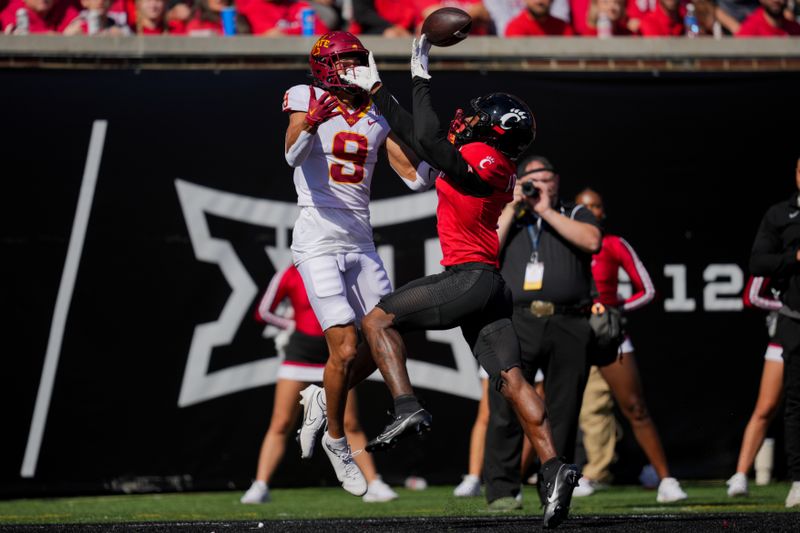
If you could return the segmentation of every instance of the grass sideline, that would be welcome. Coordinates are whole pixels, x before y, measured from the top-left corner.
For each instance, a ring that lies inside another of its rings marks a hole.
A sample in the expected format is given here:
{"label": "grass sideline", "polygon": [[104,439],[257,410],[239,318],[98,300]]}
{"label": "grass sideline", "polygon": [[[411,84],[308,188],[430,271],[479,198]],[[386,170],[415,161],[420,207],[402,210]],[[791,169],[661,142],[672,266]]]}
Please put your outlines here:
{"label": "grass sideline", "polygon": [[[39,499],[24,499],[0,501],[0,525],[23,524],[64,524],[260,520],[355,519],[397,517],[457,517],[492,516],[483,498],[456,498],[452,496],[453,486],[435,486],[423,491],[397,490],[400,498],[392,502],[367,504],[337,488],[276,489],[271,491],[272,502],[261,505],[243,505],[238,502],[242,492],[182,493]],[[789,483],[776,483],[766,486],[752,486],[750,496],[746,498],[728,498],[722,481],[685,483],[684,487],[689,496],[688,500],[674,504],[656,504],[654,491],[646,491],[637,486],[617,486],[601,491],[590,497],[573,499],[572,516],[679,514],[759,512],[793,512],[784,508],[784,501],[789,489]],[[534,487],[526,487],[524,493],[525,508],[521,511],[507,512],[503,516],[539,515],[540,511]]]}

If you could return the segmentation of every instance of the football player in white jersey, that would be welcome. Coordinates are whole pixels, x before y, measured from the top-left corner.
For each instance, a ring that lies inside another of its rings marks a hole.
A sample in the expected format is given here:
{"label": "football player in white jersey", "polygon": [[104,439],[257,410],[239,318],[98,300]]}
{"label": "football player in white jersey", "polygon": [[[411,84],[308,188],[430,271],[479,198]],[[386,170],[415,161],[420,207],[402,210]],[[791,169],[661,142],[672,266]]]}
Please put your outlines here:
{"label": "football player in white jersey", "polygon": [[294,169],[294,182],[301,211],[293,232],[293,260],[303,279],[311,303],[324,331],[330,354],[324,373],[324,390],[312,384],[301,393],[304,416],[298,439],[304,459],[312,455],[315,443],[327,417],[327,430],[320,440],[343,487],[352,494],[363,495],[367,488],[366,481],[354,461],[342,427],[349,381],[359,382],[376,369],[366,349],[359,358],[357,348],[360,321],[391,288],[384,266],[375,249],[369,215],[370,189],[379,149],[385,144],[390,164],[411,190],[424,190],[432,184],[438,172],[422,162],[390,132],[390,128],[366,92],[342,80],[339,75],[359,65],[367,65],[369,52],[356,37],[347,32],[335,31],[321,36],[313,46],[310,56],[313,84],[293,86],[284,95],[283,109],[289,116],[285,147],[286,160]]}

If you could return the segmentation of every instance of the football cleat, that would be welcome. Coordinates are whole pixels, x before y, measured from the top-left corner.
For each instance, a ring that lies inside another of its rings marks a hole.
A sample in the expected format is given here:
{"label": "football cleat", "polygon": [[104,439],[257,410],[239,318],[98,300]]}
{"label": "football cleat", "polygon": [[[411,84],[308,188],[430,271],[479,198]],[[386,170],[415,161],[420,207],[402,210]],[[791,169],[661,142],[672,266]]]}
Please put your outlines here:
{"label": "football cleat", "polygon": [[432,421],[432,416],[424,409],[420,409],[412,413],[397,415],[391,423],[384,428],[383,432],[369,442],[365,448],[367,452],[381,451],[393,447],[401,439],[412,433],[420,435],[430,430]]}
{"label": "football cleat", "polygon": [[303,405],[303,419],[301,427],[298,431],[296,439],[301,449],[301,458],[306,459],[313,457],[314,448],[319,434],[326,422],[327,416],[325,396],[324,391],[321,387],[311,384],[300,393],[301,397],[300,404]]}
{"label": "football cleat", "polygon": [[333,439],[325,432],[321,440],[323,449],[326,453],[343,488],[348,492],[357,496],[364,496],[368,489],[368,485],[365,478],[353,459],[352,453],[349,445],[344,437],[340,439]]}
{"label": "football cleat", "polygon": [[559,467],[554,476],[544,485],[544,505],[543,528],[555,528],[566,519],[569,511],[573,492],[579,481],[579,475],[577,466],[573,464],[562,464]]}

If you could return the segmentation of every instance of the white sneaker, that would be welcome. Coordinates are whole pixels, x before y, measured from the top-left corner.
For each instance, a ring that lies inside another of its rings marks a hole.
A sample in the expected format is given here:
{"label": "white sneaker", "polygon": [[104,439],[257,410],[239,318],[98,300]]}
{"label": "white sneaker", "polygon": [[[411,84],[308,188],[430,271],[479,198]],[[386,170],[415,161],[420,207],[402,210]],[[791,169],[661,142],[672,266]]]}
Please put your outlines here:
{"label": "white sneaker", "polygon": [[789,493],[787,496],[785,504],[786,508],[800,506],[800,481],[793,482]]}
{"label": "white sneaker", "polygon": [[728,497],[744,496],[748,496],[748,479],[745,473],[735,473],[725,484],[728,486],[727,493]]}
{"label": "white sneaker", "polygon": [[594,494],[598,487],[599,483],[582,476],[579,480],[577,486],[573,490],[573,497],[585,497]]}
{"label": "white sneaker", "polygon": [[265,503],[270,501],[269,490],[265,482],[256,480],[254,481],[250,487],[240,499],[241,504],[258,504]]}
{"label": "white sneaker", "polygon": [[469,475],[464,475],[462,482],[453,490],[453,495],[457,497],[477,497],[481,495],[481,485],[479,476]]}
{"label": "white sneaker", "polygon": [[367,491],[367,483],[362,473],[353,459],[350,447],[346,440],[346,436],[339,439],[332,439],[326,431],[321,438],[322,445],[333,467],[337,477],[345,490],[356,496],[363,496]]}
{"label": "white sneaker", "polygon": [[364,502],[372,503],[375,502],[386,502],[399,498],[396,492],[392,490],[390,486],[383,482],[381,478],[377,477],[374,481],[368,484],[367,491],[362,498]]}
{"label": "white sneaker", "polygon": [[316,385],[311,384],[300,393],[301,397],[300,404],[304,406],[303,411],[303,418],[301,426],[297,433],[297,440],[301,449],[301,457],[304,459],[312,458],[314,452],[314,448],[319,433],[325,424],[327,415],[324,389]]}
{"label": "white sneaker", "polygon": [[686,499],[688,496],[682,489],[678,481],[672,477],[668,477],[662,479],[658,487],[657,502],[660,503],[668,503],[680,501]]}

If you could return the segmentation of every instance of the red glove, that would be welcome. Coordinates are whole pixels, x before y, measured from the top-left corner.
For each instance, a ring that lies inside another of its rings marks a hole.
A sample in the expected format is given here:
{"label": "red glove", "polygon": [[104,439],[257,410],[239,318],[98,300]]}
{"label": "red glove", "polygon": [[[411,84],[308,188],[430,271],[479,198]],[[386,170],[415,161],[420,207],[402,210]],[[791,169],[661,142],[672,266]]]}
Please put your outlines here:
{"label": "red glove", "polygon": [[318,99],[316,96],[314,88],[310,86],[310,94],[308,110],[306,115],[305,120],[311,127],[316,128],[325,121],[342,113],[337,110],[339,103],[337,99],[327,92],[323,91]]}

